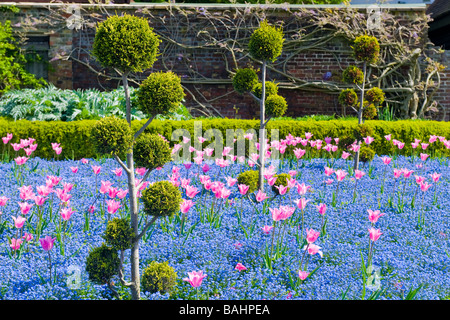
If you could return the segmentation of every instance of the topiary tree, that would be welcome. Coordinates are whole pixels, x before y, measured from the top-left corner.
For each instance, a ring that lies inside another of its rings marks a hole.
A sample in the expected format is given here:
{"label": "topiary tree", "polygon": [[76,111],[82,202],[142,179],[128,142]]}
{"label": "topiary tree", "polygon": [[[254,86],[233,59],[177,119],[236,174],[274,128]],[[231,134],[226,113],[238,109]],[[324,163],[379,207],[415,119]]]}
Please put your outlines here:
{"label": "topiary tree", "polygon": [[142,199],[144,206],[144,213],[151,216],[155,218],[162,217],[171,217],[180,210],[180,205],[182,201],[181,191],[169,181],[157,181],[149,186],[149,187],[143,190],[141,199]]}
{"label": "topiary tree", "polygon": [[[276,188],[282,186],[287,187],[288,181],[291,177],[289,174],[285,173],[281,173],[276,175],[275,174],[276,179],[275,183],[272,186],[272,191],[277,195],[279,195],[279,190],[280,189]],[[289,188],[288,191],[290,190]]]}
{"label": "topiary tree", "polygon": [[265,19],[256,30],[251,35],[248,45],[248,49],[251,57],[262,64],[261,73],[261,80],[259,83],[256,71],[250,68],[238,69],[233,77],[233,87],[239,94],[248,93],[259,103],[260,109],[259,157],[257,164],[259,168],[259,178],[258,182],[260,190],[264,190],[264,175],[266,152],[265,148],[266,146],[265,129],[268,122],[272,117],[279,117],[285,114],[287,107],[285,99],[277,94],[278,88],[276,84],[266,80],[266,74],[267,64],[274,61],[281,55],[284,41],[282,29],[271,26]]}
{"label": "topiary tree", "polygon": [[[346,68],[343,73],[343,81],[356,87],[359,91],[359,102],[356,102],[357,95],[354,89],[346,89],[341,91],[338,100],[345,107],[350,107],[357,112],[358,120],[358,125],[361,125],[365,119],[372,119],[376,117],[378,107],[384,100],[384,94],[381,89],[376,87],[372,88],[366,92],[365,86],[366,82],[368,64],[376,64],[379,58],[380,52],[380,46],[376,37],[365,35],[355,37],[352,47],[353,55],[358,62],[362,62],[362,69],[352,65]],[[354,158],[354,171],[359,168],[360,148]]]}
{"label": "topiary tree", "polygon": [[[130,225],[134,235],[131,245],[130,259],[131,265],[131,281],[126,281],[121,271],[122,265],[119,269],[120,282],[131,289],[131,295],[134,300],[140,299],[139,241],[158,216],[146,223],[140,231],[138,226],[139,218],[138,201],[137,192],[154,168],[170,161],[168,145],[153,136],[143,134],[144,131],[157,115],[166,115],[176,109],[180,104],[184,96],[180,78],[171,72],[156,72],[149,75],[141,84],[137,90],[136,104],[139,109],[148,116],[147,122],[136,132],[132,134],[130,146],[128,144],[129,133],[121,123],[105,121],[98,126],[109,123],[108,128],[112,128],[114,123],[122,132],[116,139],[108,130],[96,130],[97,139],[93,143],[100,154],[111,153],[126,173],[128,181]],[[157,58],[161,41],[150,26],[146,19],[124,14],[123,16],[113,16],[98,24],[93,46],[93,54],[103,67],[114,69],[122,78],[126,103],[126,121],[131,132],[131,103],[128,77],[131,73],[142,72],[152,67]],[[135,163],[140,166],[144,166],[148,169],[140,183],[136,185],[135,168]],[[126,162],[123,162],[119,155],[119,150],[126,150]],[[120,142],[127,145],[120,147]]]}
{"label": "topiary tree", "polygon": [[90,251],[88,256],[86,260],[86,271],[88,274],[90,280],[95,283],[100,285],[107,284],[109,285],[112,277],[118,273],[119,268],[120,264],[120,260],[115,249],[109,247],[104,243],[99,247],[97,247]]}
{"label": "topiary tree", "polygon": [[237,180],[238,184],[243,184],[249,186],[249,188],[247,192],[247,195],[252,193],[256,191],[258,189],[259,173],[258,171],[252,170],[246,170],[248,171],[241,172],[238,176]]}
{"label": "topiary tree", "polygon": [[114,218],[108,222],[106,229],[104,233],[103,238],[107,245],[119,251],[123,251],[131,248],[133,241],[135,235],[133,230],[130,225],[128,220],[124,218]]}
{"label": "topiary tree", "polygon": [[145,269],[143,273],[142,280],[143,290],[152,293],[160,292],[161,294],[168,293],[172,292],[175,288],[177,275],[175,271],[172,267],[168,265],[168,262],[159,263],[153,260]]}

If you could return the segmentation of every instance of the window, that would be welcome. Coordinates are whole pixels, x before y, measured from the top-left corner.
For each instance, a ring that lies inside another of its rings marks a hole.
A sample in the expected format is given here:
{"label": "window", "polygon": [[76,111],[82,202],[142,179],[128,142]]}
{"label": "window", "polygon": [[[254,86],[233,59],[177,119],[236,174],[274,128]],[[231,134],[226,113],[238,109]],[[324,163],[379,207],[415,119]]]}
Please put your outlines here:
{"label": "window", "polygon": [[49,65],[48,61],[49,41],[49,36],[28,36],[28,40],[25,44],[25,56],[28,62],[25,67],[26,71],[36,76],[36,78],[42,78],[48,81],[48,69]]}

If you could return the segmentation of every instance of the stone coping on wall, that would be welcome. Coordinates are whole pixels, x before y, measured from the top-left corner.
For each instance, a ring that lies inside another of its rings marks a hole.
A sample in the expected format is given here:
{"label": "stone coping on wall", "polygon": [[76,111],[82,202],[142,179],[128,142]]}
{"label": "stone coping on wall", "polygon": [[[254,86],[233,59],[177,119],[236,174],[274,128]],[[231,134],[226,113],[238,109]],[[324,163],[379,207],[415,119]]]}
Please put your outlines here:
{"label": "stone coping on wall", "polygon": [[[139,9],[143,7],[150,9],[157,9],[164,10],[177,7],[182,8],[197,8],[201,7],[213,10],[227,10],[235,8],[262,8],[260,7],[285,10],[285,8],[294,9],[304,8],[315,9],[335,9],[344,8],[347,6],[342,4],[332,5],[309,5],[287,4],[238,4],[186,3],[159,3],[143,2],[127,4],[80,3],[72,3],[69,1],[64,3],[48,2],[41,2],[37,3],[33,2],[4,2],[0,0],[1,5],[13,5],[20,8],[43,7],[41,8],[50,7],[66,6],[70,4],[75,4],[82,7],[95,7],[99,5],[103,7],[114,9],[126,8],[127,9]],[[389,10],[398,11],[426,11],[427,5],[425,4],[377,4],[377,8]],[[354,9],[366,10],[375,5],[363,4],[359,4],[357,5],[347,5]]]}

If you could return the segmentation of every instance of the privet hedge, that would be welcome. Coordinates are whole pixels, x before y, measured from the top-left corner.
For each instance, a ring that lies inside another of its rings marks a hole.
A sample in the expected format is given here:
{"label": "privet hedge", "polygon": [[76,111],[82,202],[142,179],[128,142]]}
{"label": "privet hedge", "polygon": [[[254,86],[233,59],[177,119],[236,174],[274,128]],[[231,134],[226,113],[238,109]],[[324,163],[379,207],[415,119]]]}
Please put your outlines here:
{"label": "privet hedge", "polygon": [[[10,143],[20,143],[20,139],[35,138],[39,146],[32,156],[48,159],[53,159],[55,154],[51,146],[52,141],[60,143],[63,149],[59,159],[70,159],[93,158],[97,156],[94,148],[90,142],[90,132],[96,121],[90,120],[67,122],[58,121],[50,122],[33,122],[25,120],[21,120],[14,122],[0,119],[0,137],[4,137],[8,133],[12,133],[13,137]],[[416,138],[428,143],[430,135],[443,136],[450,140],[450,122],[404,120],[400,121],[385,121],[373,120],[365,122],[364,126],[368,127],[375,140],[370,146],[378,155],[389,154],[395,151],[399,154],[410,155],[412,151],[411,143]],[[340,137],[340,148],[346,142],[353,142],[358,135],[358,125],[356,120],[305,121],[285,120],[273,120],[268,123],[267,130],[268,139],[271,139],[271,129],[279,129],[279,139],[283,139],[289,134],[304,137],[305,132],[313,133],[312,139],[323,139],[327,137]],[[221,119],[207,119],[209,120],[164,121],[154,120],[144,132],[151,133],[159,133],[168,139],[172,147],[175,143],[183,142],[181,138],[176,141],[171,141],[172,133],[178,129],[188,130],[194,143],[194,121],[201,121],[202,135],[207,130],[212,128],[220,130],[225,142],[227,129],[241,129],[245,131],[252,129],[258,134],[259,120]],[[392,138],[405,142],[404,148],[400,151],[391,142],[387,142],[384,135],[392,134]],[[447,150],[439,140],[429,146],[426,152]],[[132,121],[133,132],[137,131],[147,120]],[[208,146],[214,138],[203,143],[203,147]],[[15,155],[11,146],[10,154]],[[0,150],[3,153],[3,144]],[[300,144],[296,146],[303,148]]]}

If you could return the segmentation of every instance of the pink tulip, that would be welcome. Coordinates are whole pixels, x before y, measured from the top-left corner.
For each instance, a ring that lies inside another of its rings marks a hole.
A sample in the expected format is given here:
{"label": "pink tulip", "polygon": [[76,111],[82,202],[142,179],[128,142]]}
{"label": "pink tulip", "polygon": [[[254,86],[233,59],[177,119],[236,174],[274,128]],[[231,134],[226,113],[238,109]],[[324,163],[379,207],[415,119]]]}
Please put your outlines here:
{"label": "pink tulip", "polygon": [[312,229],[307,230],[306,229],[307,233],[306,239],[309,244],[311,244],[316,241],[320,234],[321,233]]}
{"label": "pink tulip", "polygon": [[333,180],[332,179],[328,179],[324,182],[328,185],[329,185],[333,183]]}
{"label": "pink tulip", "polygon": [[11,246],[12,250],[16,250],[20,249],[20,247],[23,242],[21,239],[16,239],[12,238],[11,241],[10,248]]}
{"label": "pink tulip", "polygon": [[347,152],[343,151],[342,155],[342,159],[346,160],[351,154]]}
{"label": "pink tulip", "polygon": [[327,167],[325,167],[325,174],[326,176],[330,176],[334,173],[334,169]]}
{"label": "pink tulip", "polygon": [[186,187],[186,194],[189,198],[193,198],[200,192],[196,187],[189,185],[187,186]]}
{"label": "pink tulip", "polygon": [[95,210],[95,206],[94,205],[90,205],[92,206],[89,206],[88,212],[92,214]]}
{"label": "pink tulip", "polygon": [[424,192],[426,192],[432,185],[433,184],[429,184],[425,181],[421,183],[420,186],[421,190]]}
{"label": "pink tulip", "polygon": [[298,274],[300,279],[303,281],[304,280],[308,277],[309,274],[310,273],[305,271],[299,270]]}
{"label": "pink tulip", "polygon": [[415,179],[416,183],[420,185],[421,183],[425,181],[425,177],[415,175]]}
{"label": "pink tulip", "polygon": [[56,186],[62,179],[63,178],[55,176],[49,175],[47,175],[47,179],[50,181],[51,185],[52,186]]}
{"label": "pink tulip", "polygon": [[394,176],[395,178],[399,178],[403,173],[404,172],[400,169],[394,169]]}
{"label": "pink tulip", "polygon": [[23,200],[33,200],[35,196],[35,195],[33,192],[33,188],[30,184],[29,186],[23,186],[19,188],[18,188],[20,192],[20,198]]}
{"label": "pink tulip", "polygon": [[11,143],[11,147],[12,146],[14,151],[18,151],[23,147],[19,144],[15,143]]}
{"label": "pink tulip", "polygon": [[0,198],[0,206],[5,206],[7,201],[11,199],[4,196],[1,197]]}
{"label": "pink tulip", "polygon": [[392,158],[385,156],[381,158],[383,159],[382,160],[385,165],[389,165],[392,159]]}
{"label": "pink tulip", "polygon": [[406,144],[402,142],[398,142],[397,146],[399,150],[400,149],[404,149],[403,148],[405,145]]}
{"label": "pink tulip", "polygon": [[36,196],[34,199],[35,203],[37,206],[41,206],[44,205],[45,201],[49,198],[47,198],[40,196]]}
{"label": "pink tulip", "polygon": [[430,143],[434,143],[437,139],[438,137],[435,135],[430,135],[429,142]]}
{"label": "pink tulip", "polygon": [[369,230],[368,228],[370,240],[374,241],[373,242],[377,241],[382,234],[380,230],[381,229],[377,229],[371,228]]}
{"label": "pink tulip", "polygon": [[43,238],[39,239],[40,242],[42,247],[45,251],[48,251],[52,249],[53,247],[54,242],[56,239],[57,238],[52,238],[48,235]]}
{"label": "pink tulip", "polygon": [[430,175],[433,181],[433,182],[437,183],[439,180],[441,176],[441,174],[439,174],[435,172],[436,173],[430,174]]}
{"label": "pink tulip", "polygon": [[61,212],[61,216],[63,220],[67,221],[69,220],[71,216],[74,212],[71,208],[62,208],[60,214]]}
{"label": "pink tulip", "polygon": [[23,237],[21,238],[25,239],[26,242],[28,242],[32,240],[33,240],[33,235],[29,233],[25,232]]}
{"label": "pink tulip", "polygon": [[118,189],[117,197],[120,199],[121,199],[125,198],[128,193],[128,189]]}
{"label": "pink tulip", "polygon": [[273,186],[275,183],[277,179],[277,177],[273,176],[269,176],[266,178],[269,186]]}
{"label": "pink tulip", "polygon": [[293,178],[297,175],[298,172],[295,170],[291,170],[288,172],[292,179]]}
{"label": "pink tulip", "polygon": [[182,280],[190,283],[192,287],[196,288],[200,286],[201,286],[203,279],[208,275],[204,274],[203,275],[203,271],[198,271],[200,272],[194,271],[190,272],[188,272],[188,278],[183,278]]}
{"label": "pink tulip", "polygon": [[120,177],[121,176],[123,172],[122,168],[117,168],[114,170],[112,170],[113,173],[118,177]]}
{"label": "pink tulip", "polygon": [[22,165],[30,158],[26,157],[18,157],[14,159],[17,165]]}
{"label": "pink tulip", "polygon": [[241,271],[247,270],[247,269],[242,263],[238,263],[235,268],[237,270],[240,272]]}
{"label": "pink tulip", "polygon": [[249,188],[250,187],[244,184],[238,184],[238,188],[240,193],[242,194],[240,195],[245,195],[247,192]]}
{"label": "pink tulip", "polygon": [[305,195],[307,192],[310,187],[311,189],[311,186],[307,186],[303,183],[301,184],[297,184],[297,191],[299,195]]}
{"label": "pink tulip", "polygon": [[93,166],[91,167],[93,170],[94,174],[98,175],[101,171],[101,167],[99,166]]}
{"label": "pink tulip", "polygon": [[369,221],[372,223],[376,223],[381,216],[385,215],[385,213],[380,213],[380,211],[378,210],[373,211],[373,210],[368,209],[369,217]]}
{"label": "pink tulip", "polygon": [[183,199],[183,201],[180,205],[180,211],[185,214],[186,213],[190,210],[190,209],[195,203],[191,200],[189,200]]}
{"label": "pink tulip", "polygon": [[357,179],[361,179],[365,174],[365,172],[359,170],[355,170],[355,178]]}
{"label": "pink tulip", "polygon": [[103,194],[107,193],[111,186],[112,186],[112,182],[108,181],[101,181],[100,193]]}
{"label": "pink tulip", "polygon": [[383,137],[388,141],[392,140],[391,139],[391,134],[387,135]]}
{"label": "pink tulip", "polygon": [[300,148],[296,148],[295,150],[294,148],[294,153],[297,159],[300,159],[306,152],[306,150]]}
{"label": "pink tulip", "polygon": [[272,209],[273,208],[269,208],[269,210],[272,216],[273,221],[278,221],[283,220],[283,213],[280,209],[276,208]]}
{"label": "pink tulip", "polygon": [[203,173],[207,173],[210,169],[209,165],[205,163],[202,168]]}
{"label": "pink tulip", "polygon": [[294,201],[299,209],[302,210],[304,210],[307,204],[310,200],[306,200],[305,198],[300,198],[302,199],[298,199],[294,200]]}
{"label": "pink tulip", "polygon": [[266,226],[262,227],[262,229],[265,234],[269,234],[270,232],[273,228],[273,226],[264,225]]}
{"label": "pink tulip", "polygon": [[320,251],[321,247],[318,246],[313,243],[306,245],[303,249],[303,250],[307,250],[308,253],[312,255],[316,254],[318,253],[322,258],[323,256],[323,254],[321,250]]}
{"label": "pink tulip", "polygon": [[265,201],[263,200],[270,198],[265,194],[267,193],[265,193],[260,190],[259,189],[256,195],[256,199],[258,202]]}
{"label": "pink tulip", "polygon": [[70,168],[73,173],[77,173],[78,171],[78,167],[70,167]]}
{"label": "pink tulip", "polygon": [[202,137],[198,137],[198,141],[201,143],[205,142],[206,140],[206,139]]}
{"label": "pink tulip", "polygon": [[280,186],[275,186],[275,188],[277,188],[280,195],[282,195],[286,194],[288,188],[286,187],[288,186],[278,185]]}
{"label": "pink tulip", "polygon": [[363,138],[364,142],[368,145],[370,145],[374,140],[374,138],[370,136],[366,136],[368,137]]}
{"label": "pink tulip", "polygon": [[287,179],[287,188],[289,189],[294,188],[297,184],[297,183],[296,179],[292,178],[291,179]]}
{"label": "pink tulip", "polygon": [[87,164],[88,162],[88,160],[84,158],[83,157],[80,161],[84,164]]}
{"label": "pink tulip", "polygon": [[12,134],[8,133],[6,137],[2,137],[3,143],[6,144],[12,139]]}
{"label": "pink tulip", "polygon": [[429,145],[430,144],[422,143],[421,142],[421,146],[423,150],[427,150],[426,149]]}
{"label": "pink tulip", "polygon": [[108,200],[106,201],[107,205],[107,210],[109,214],[113,214],[117,212],[117,210],[121,207],[121,203],[118,201],[112,200]]}
{"label": "pink tulip", "polygon": [[430,156],[428,154],[420,153],[420,157],[422,161],[426,161],[426,159]]}
{"label": "pink tulip", "polygon": [[25,202],[23,203],[18,203],[20,207],[22,215],[24,215],[28,214],[33,205]]}
{"label": "pink tulip", "polygon": [[337,181],[341,181],[345,178],[348,173],[345,171],[340,169],[335,172]]}
{"label": "pink tulip", "polygon": [[54,150],[57,155],[61,154],[62,150],[62,148],[60,147],[55,148]]}
{"label": "pink tulip", "polygon": [[48,196],[53,190],[52,191],[52,187],[45,185],[41,185],[43,186],[37,186],[36,189],[39,195],[43,196],[44,197]]}
{"label": "pink tulip", "polygon": [[18,229],[22,228],[26,220],[27,219],[21,216],[18,216],[17,218],[13,216],[12,218],[14,221],[15,227]]}
{"label": "pink tulip", "polygon": [[412,148],[415,149],[418,147],[419,143],[411,143]]}
{"label": "pink tulip", "polygon": [[414,171],[413,170],[409,170],[406,168],[404,168],[402,169],[404,178],[409,178]]}
{"label": "pink tulip", "polygon": [[235,185],[237,181],[237,178],[227,177],[226,176],[226,180],[229,187],[231,187]]}
{"label": "pink tulip", "polygon": [[319,212],[319,214],[324,215],[326,212],[327,207],[326,204],[322,203],[321,203],[317,206],[316,206]]}
{"label": "pink tulip", "polygon": [[144,167],[139,167],[141,168],[136,168],[135,170],[137,174],[142,176],[146,173],[147,169]]}

